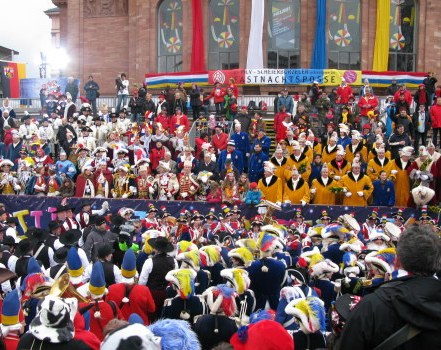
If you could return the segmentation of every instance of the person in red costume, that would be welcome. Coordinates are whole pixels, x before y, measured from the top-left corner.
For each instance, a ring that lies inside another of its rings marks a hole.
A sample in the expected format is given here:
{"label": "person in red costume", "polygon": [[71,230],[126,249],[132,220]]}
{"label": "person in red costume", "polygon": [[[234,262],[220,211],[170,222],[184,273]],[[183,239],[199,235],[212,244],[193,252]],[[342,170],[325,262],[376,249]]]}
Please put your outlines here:
{"label": "person in red costume", "polygon": [[214,99],[214,102],[216,110],[216,115],[220,115],[223,107],[224,101],[224,97],[226,94],[226,90],[222,88],[221,82],[217,81],[216,81],[212,90],[209,95],[204,98],[204,102],[212,98]]}
{"label": "person in red costume", "polygon": [[184,126],[185,133],[189,131],[189,121],[187,115],[183,114],[181,109],[180,107],[176,107],[175,112],[170,121],[170,129],[169,127],[170,134],[174,134],[176,129],[181,126]]}
{"label": "person in red costume", "polygon": [[136,256],[132,249],[128,249],[125,253],[121,269],[122,278],[123,282],[111,285],[108,293],[106,296],[106,300],[116,302],[114,303],[121,306],[121,312],[125,320],[128,320],[131,314],[136,313],[141,317],[145,325],[149,325],[150,323],[148,314],[155,312],[155,304],[149,288],[144,285],[139,285],[135,283],[135,278],[137,277],[136,264]]}

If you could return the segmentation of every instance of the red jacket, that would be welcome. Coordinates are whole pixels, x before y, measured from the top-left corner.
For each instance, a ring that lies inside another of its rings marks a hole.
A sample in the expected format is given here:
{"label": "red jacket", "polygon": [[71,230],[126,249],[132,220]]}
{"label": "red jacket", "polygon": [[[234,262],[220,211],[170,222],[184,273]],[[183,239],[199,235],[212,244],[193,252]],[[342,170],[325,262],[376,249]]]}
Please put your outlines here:
{"label": "red jacket", "polygon": [[432,128],[441,128],[441,105],[438,105],[436,104],[432,106],[430,110],[430,114],[432,122]]}
{"label": "red jacket", "polygon": [[162,147],[161,149],[157,149],[156,147],[150,150],[150,154],[151,170],[156,170],[157,166],[159,165],[159,161],[163,159],[164,159],[166,147]]}
{"label": "red jacket", "polygon": [[399,90],[395,92],[394,97],[394,102],[397,103],[402,92],[405,96],[405,101],[407,102],[409,106],[411,106],[413,99],[411,94],[408,90],[404,90],[404,93],[403,91],[399,89]]}
{"label": "red jacket", "polygon": [[363,116],[367,116],[368,112],[372,110],[372,111],[377,107],[379,103],[377,97],[373,96],[372,96],[369,98],[365,97],[361,97],[358,103],[358,105],[360,108],[360,115]]}
{"label": "red jacket", "polygon": [[214,103],[224,103],[224,96],[226,95],[226,91],[222,88],[216,89],[218,88],[214,88],[206,98],[204,98],[204,101],[214,98]]}
{"label": "red jacket", "polygon": [[285,112],[279,112],[274,115],[274,130],[277,131],[278,129],[282,124],[282,123],[285,119],[285,117],[289,114]]}
{"label": "red jacket", "polygon": [[78,312],[77,312],[74,318],[74,324],[75,332],[74,339],[82,341],[87,345],[93,350],[100,350],[100,340],[96,337],[97,336],[89,331],[85,330],[85,322],[83,316]]}
{"label": "red jacket", "polygon": [[217,150],[225,150],[227,146],[228,142],[228,135],[225,133],[223,132],[219,135],[215,134],[212,136],[211,143],[213,147]]}
{"label": "red jacket", "polygon": [[[145,325],[150,325],[148,313],[153,313],[155,310],[155,304],[151,294],[150,290],[147,286],[132,284],[119,283],[109,286],[107,295],[106,296],[106,300],[113,300],[116,304],[121,306],[121,312],[125,320],[127,320],[131,314],[136,313],[143,319]],[[123,301],[124,297],[128,298],[130,302],[124,303]]]}
{"label": "red jacket", "polygon": [[183,124],[185,132],[188,132],[189,130],[189,122],[188,117],[184,114],[179,115],[181,116],[173,115],[170,121],[170,125],[169,130],[170,130],[170,134],[174,134],[176,129]]}
{"label": "red jacket", "polygon": [[[86,307],[91,304],[94,305],[88,310],[90,314],[90,330],[101,342],[104,338],[103,333],[102,334],[103,329],[107,324],[111,320],[115,318],[122,320],[123,316],[118,306],[114,302],[114,310],[112,307],[108,302],[99,299],[98,304],[98,310],[94,301],[82,303],[80,303],[79,308],[80,310]],[[95,316],[96,311],[100,313],[100,317],[99,318]]]}
{"label": "red jacket", "polygon": [[338,94],[340,98],[340,102],[343,104],[347,104],[350,97],[353,97],[353,93],[352,88],[348,85],[344,86],[340,86],[337,90],[337,94]]}
{"label": "red jacket", "polygon": [[166,129],[169,133],[170,131],[170,118],[166,115],[161,114],[157,116],[155,120],[155,123],[161,123],[162,126],[165,131]]}

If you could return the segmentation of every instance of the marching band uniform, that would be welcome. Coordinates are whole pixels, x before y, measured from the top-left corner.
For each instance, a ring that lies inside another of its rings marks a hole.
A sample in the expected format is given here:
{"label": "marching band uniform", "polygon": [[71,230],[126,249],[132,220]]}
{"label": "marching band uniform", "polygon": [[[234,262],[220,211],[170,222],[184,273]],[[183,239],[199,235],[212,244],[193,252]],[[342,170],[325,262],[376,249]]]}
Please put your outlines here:
{"label": "marching band uniform", "polygon": [[128,173],[129,169],[123,166],[121,166],[117,169],[121,171],[114,175],[113,183],[113,187],[111,191],[113,198],[124,198],[122,199],[130,198],[136,195],[136,189],[135,182],[133,176]]}
{"label": "marching band uniform", "polygon": [[[180,186],[180,182],[176,174],[169,172],[169,165],[161,161],[160,160],[158,168],[164,168],[166,172],[161,172],[155,176],[155,182],[158,191],[157,196],[157,200],[174,200],[175,195],[178,193]],[[192,177],[192,175],[189,176]]]}
{"label": "marching band uniform", "polygon": [[179,187],[179,191],[178,200],[194,200],[194,197],[197,192],[199,185],[196,178],[196,175],[195,175],[191,173],[188,174],[184,172],[182,172],[178,175]]}

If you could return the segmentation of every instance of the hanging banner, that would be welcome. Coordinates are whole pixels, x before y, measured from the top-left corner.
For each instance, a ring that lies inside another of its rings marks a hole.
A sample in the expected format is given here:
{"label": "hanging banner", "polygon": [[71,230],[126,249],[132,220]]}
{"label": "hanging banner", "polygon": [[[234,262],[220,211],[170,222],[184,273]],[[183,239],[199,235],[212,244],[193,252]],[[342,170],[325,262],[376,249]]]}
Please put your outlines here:
{"label": "hanging banner", "polygon": [[245,83],[245,70],[243,69],[236,69],[232,70],[223,70],[209,71],[208,76],[208,84],[212,86],[215,82],[219,82],[222,84],[229,84],[229,79],[232,78],[234,79],[237,85],[244,85]]}
{"label": "hanging banner", "polygon": [[245,85],[272,85],[285,84],[285,69],[246,69],[245,72]]}
{"label": "hanging banner", "polygon": [[[224,85],[229,85],[229,78],[234,78],[237,85],[309,85],[316,81],[321,85],[328,86],[337,86],[341,84],[341,79],[344,78],[349,85],[359,86],[362,85],[363,80],[367,78],[372,86],[384,87],[391,84],[392,79],[396,79],[398,83],[403,83],[410,88],[416,88],[424,79],[427,73],[425,72],[405,72],[389,71],[385,72],[350,70],[322,69],[250,69],[216,70],[207,72],[195,73],[187,73],[183,72],[177,73],[145,74],[145,81],[149,88],[163,88],[168,85],[172,86],[183,81],[186,87],[191,87],[192,82],[201,86],[208,85],[212,85],[217,81]],[[24,81],[27,85],[27,81],[33,79],[27,79]],[[22,95],[24,90],[22,80]]]}
{"label": "hanging banner", "polygon": [[[40,89],[45,89],[48,95],[51,94],[58,98],[61,94],[65,93],[68,77],[62,77],[58,78],[36,78],[20,79],[20,97],[29,99],[38,98],[40,93]],[[74,82],[80,89],[80,80],[75,78]]]}
{"label": "hanging banner", "polygon": [[[4,204],[8,213],[17,218],[19,223],[18,228],[19,232],[23,233],[27,231],[29,227],[47,228],[50,221],[56,219],[56,207],[60,205],[63,198],[59,197],[48,197],[0,195],[0,202]],[[167,210],[172,216],[177,217],[182,210],[187,210],[191,211],[196,210],[202,215],[206,215],[212,207],[216,213],[220,213],[221,209],[220,205],[209,205],[205,202],[173,201],[155,201],[132,199],[97,199],[69,198],[67,203],[73,210],[76,213],[80,212],[82,203],[86,202],[91,204],[93,210],[99,210],[105,200],[109,203],[110,210],[106,215],[108,218],[111,214],[115,214],[123,207],[134,209],[134,216],[144,220],[149,206],[151,204],[158,208],[165,206]],[[337,219],[340,215],[353,212],[358,222],[364,222],[368,216],[372,213],[372,207],[325,206],[313,205],[309,205],[301,209],[302,213],[306,220],[314,224],[320,217],[323,210],[326,210],[333,219]],[[281,211],[275,211],[274,216],[284,224],[294,223],[297,206],[283,204]],[[241,204],[239,207],[242,216],[249,220],[257,214],[257,207]],[[378,208],[378,216],[386,215],[390,218],[397,210],[396,208],[382,207]],[[413,208],[405,208],[403,214],[406,220],[411,217],[419,218],[419,212]]]}
{"label": "hanging banner", "polygon": [[25,78],[26,76],[26,64],[9,61],[0,61],[0,84],[1,94],[3,97],[14,98],[20,98],[20,79]]}
{"label": "hanging banner", "polygon": [[323,85],[328,86],[333,86],[340,85],[342,81],[344,77],[348,85],[362,85],[362,71],[349,70],[345,70],[325,69],[323,72]]}
{"label": "hanging banner", "polygon": [[316,81],[322,84],[323,82],[323,69],[285,69],[285,84],[289,85],[294,84],[296,85],[301,84],[305,84],[309,85]]}

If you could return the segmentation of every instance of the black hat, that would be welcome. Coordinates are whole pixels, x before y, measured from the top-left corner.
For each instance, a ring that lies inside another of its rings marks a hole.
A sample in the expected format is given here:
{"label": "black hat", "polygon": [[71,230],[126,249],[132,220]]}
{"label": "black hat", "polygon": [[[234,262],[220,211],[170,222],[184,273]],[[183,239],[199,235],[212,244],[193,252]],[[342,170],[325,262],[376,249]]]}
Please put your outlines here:
{"label": "black hat", "polygon": [[60,205],[56,207],[56,209],[55,213],[58,213],[66,211],[72,208],[68,207],[70,206],[64,205]]}
{"label": "black hat", "polygon": [[14,217],[8,217],[5,222],[7,224],[13,223],[17,225],[18,223],[18,219]]}
{"label": "black hat", "polygon": [[301,284],[307,285],[309,282],[309,277],[308,272],[305,268],[299,267],[297,268],[295,268],[287,269],[287,274],[292,280],[295,279],[301,282],[303,283]]}
{"label": "black hat", "polygon": [[5,236],[2,243],[5,246],[11,247],[16,246],[15,240],[14,237],[10,236]]}
{"label": "black hat", "polygon": [[163,237],[160,237],[156,238],[152,238],[148,240],[148,244],[156,250],[162,252],[166,252],[164,253],[170,252],[174,250],[174,246],[173,245],[167,238]]}
{"label": "black hat", "polygon": [[16,249],[15,253],[17,257],[20,257],[26,254],[31,253],[36,243],[36,241],[32,239],[28,238],[20,241],[17,246]]}
{"label": "black hat", "polygon": [[[113,215],[111,218],[111,224],[114,226],[119,228],[122,225],[127,221],[120,215]],[[99,218],[98,216],[97,218]]]}
{"label": "black hat", "polygon": [[6,210],[0,209],[0,215],[2,215],[8,212],[4,211]]}
{"label": "black hat", "polygon": [[82,235],[81,231],[77,229],[70,229],[62,234],[59,238],[60,243],[66,246],[72,246],[76,244],[78,242]]}
{"label": "black hat", "polygon": [[84,201],[80,206],[81,209],[85,207],[86,206],[92,206],[93,202],[89,201]]}
{"label": "black hat", "polygon": [[6,268],[0,268],[0,283],[2,283],[9,280],[13,279],[13,278],[17,277],[15,273]]}
{"label": "black hat", "polygon": [[69,247],[65,246],[63,246],[54,251],[54,261],[59,264],[61,264],[65,262],[67,258],[68,250],[69,252]]}
{"label": "black hat", "polygon": [[110,113],[110,118],[118,118],[118,114],[114,113]]}
{"label": "black hat", "polygon": [[354,307],[361,299],[359,296],[357,296],[349,294],[344,294],[337,298],[334,304],[335,308],[335,309],[340,316],[343,320],[347,320],[350,315],[351,312]]}
{"label": "black hat", "polygon": [[27,236],[37,241],[38,243],[43,242],[44,242],[48,235],[48,232],[45,230],[40,228],[32,227],[27,231]]}
{"label": "black hat", "polygon": [[99,259],[103,259],[114,252],[114,250],[110,245],[105,243],[101,243],[98,247],[97,251],[97,255]]}
{"label": "black hat", "polygon": [[107,221],[105,217],[103,216],[97,216],[95,219],[95,225],[98,226],[103,225],[101,224],[107,223]]}
{"label": "black hat", "polygon": [[61,227],[62,225],[57,221],[54,220],[49,222],[48,227],[49,231],[51,232],[56,229]]}

